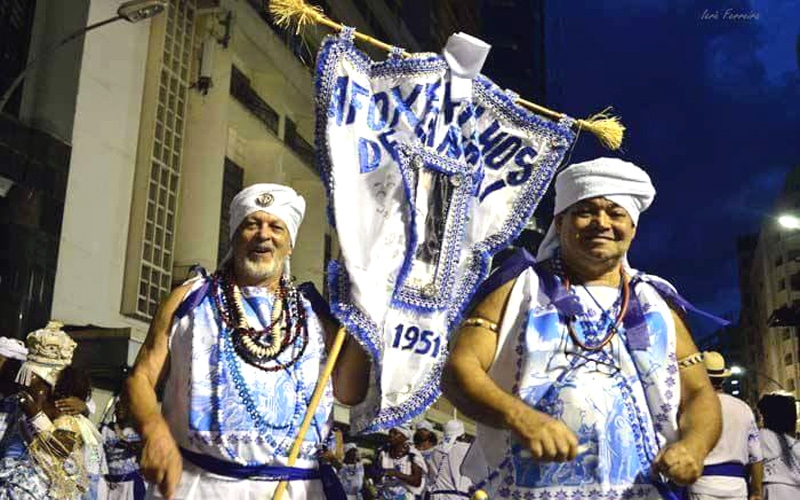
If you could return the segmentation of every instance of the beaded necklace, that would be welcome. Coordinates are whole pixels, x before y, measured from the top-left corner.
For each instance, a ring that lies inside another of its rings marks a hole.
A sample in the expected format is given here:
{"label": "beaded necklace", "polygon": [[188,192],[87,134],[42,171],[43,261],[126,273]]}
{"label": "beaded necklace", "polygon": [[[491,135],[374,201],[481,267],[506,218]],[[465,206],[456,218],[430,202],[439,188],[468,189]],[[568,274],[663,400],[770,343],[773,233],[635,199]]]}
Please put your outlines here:
{"label": "beaded necklace", "polygon": [[[282,370],[294,365],[302,356],[308,344],[308,334],[306,312],[301,302],[298,290],[286,277],[281,277],[278,290],[273,301],[270,326],[262,330],[256,330],[249,325],[244,308],[239,287],[235,283],[229,270],[215,273],[212,277],[215,304],[223,321],[231,330],[231,337],[236,354],[247,363],[267,372]],[[275,360],[288,348],[295,343],[298,338],[302,341],[295,355],[288,362],[282,363]]]}
{"label": "beaded necklace", "polygon": [[[573,323],[577,320],[577,316],[569,316],[567,323],[569,333],[574,343],[584,350],[593,351],[598,351],[603,349],[613,338],[618,332],[627,311],[630,297],[630,288],[623,268],[621,266],[620,271],[620,285],[621,305],[614,321],[611,325],[607,327],[605,336],[594,345],[581,341],[575,330]],[[562,278],[567,291],[571,291],[571,284],[559,252],[557,252],[552,259],[553,267],[553,271]],[[589,295],[595,302],[600,307],[593,295],[584,287]]]}

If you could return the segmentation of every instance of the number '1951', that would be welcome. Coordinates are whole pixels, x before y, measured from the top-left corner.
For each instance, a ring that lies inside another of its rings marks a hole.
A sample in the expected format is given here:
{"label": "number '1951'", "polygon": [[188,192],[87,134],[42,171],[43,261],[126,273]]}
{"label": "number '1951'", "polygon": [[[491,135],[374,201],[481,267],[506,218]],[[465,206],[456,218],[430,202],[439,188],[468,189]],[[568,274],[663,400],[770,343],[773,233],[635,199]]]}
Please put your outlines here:
{"label": "number '1951'", "polygon": [[395,335],[392,343],[392,347],[402,350],[412,350],[415,354],[429,355],[435,358],[438,356],[441,346],[441,339],[433,331],[427,330],[421,330],[415,326],[410,326],[406,328],[403,324],[398,324],[395,329]]}

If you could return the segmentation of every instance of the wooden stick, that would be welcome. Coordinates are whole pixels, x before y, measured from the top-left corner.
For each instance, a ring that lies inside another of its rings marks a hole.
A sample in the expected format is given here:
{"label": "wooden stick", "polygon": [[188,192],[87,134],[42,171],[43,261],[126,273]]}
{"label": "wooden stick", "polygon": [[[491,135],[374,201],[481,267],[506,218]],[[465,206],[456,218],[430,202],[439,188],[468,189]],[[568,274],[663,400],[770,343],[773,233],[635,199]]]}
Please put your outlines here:
{"label": "wooden stick", "polygon": [[[334,369],[337,360],[346,337],[346,331],[344,327],[340,327],[334,340],[322,373],[318,381],[308,407],[303,421],[290,451],[288,459],[288,466],[292,467],[296,462],[306,435],[309,429],[319,403]],[[287,488],[287,481],[281,481],[273,494],[273,500],[281,500]]]}

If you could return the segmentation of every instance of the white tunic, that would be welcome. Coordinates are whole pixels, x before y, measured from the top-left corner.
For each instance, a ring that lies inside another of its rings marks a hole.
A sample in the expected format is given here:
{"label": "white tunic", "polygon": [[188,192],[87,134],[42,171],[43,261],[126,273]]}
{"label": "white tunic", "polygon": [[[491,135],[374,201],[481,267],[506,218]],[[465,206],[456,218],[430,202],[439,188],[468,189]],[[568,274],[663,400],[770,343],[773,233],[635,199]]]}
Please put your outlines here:
{"label": "white tunic", "polygon": [[[722,418],[722,432],[716,445],[706,458],[705,465],[713,465],[733,462],[743,465],[748,465],[761,461],[762,453],[759,438],[759,433],[753,413],[747,404],[735,397],[722,393],[718,393],[721,406]],[[695,484],[690,487],[690,494],[693,499],[710,498],[719,497],[733,499],[737,498],[744,499],[748,497],[747,484],[743,478],[719,476],[702,476]]]}
{"label": "white tunic", "polygon": [[761,429],[761,439],[764,462],[764,500],[795,500],[800,499],[800,441],[786,435],[783,443],[779,435],[768,429]]}
{"label": "white tunic", "polygon": [[343,464],[338,474],[340,480],[348,500],[361,500],[362,496],[361,494],[365,473],[363,464],[359,462],[352,464]]}
{"label": "white tunic", "polygon": [[[287,466],[289,452],[326,359],[323,329],[307,300],[302,299],[307,313],[308,343],[299,360],[289,368],[267,372],[244,362],[233,350],[229,330],[219,328],[220,322],[213,297],[209,294],[201,303],[173,323],[170,339],[170,369],[166,383],[162,411],[180,448],[219,460],[247,465]],[[184,471],[175,499],[235,498],[241,500],[269,497],[278,483],[273,481],[241,480],[217,476],[184,459]],[[332,386],[329,382],[304,443],[295,467],[306,469],[317,469],[316,453],[320,444],[325,442],[331,427],[333,399]],[[242,295],[249,324],[258,329],[269,327],[273,297],[263,288],[243,287]],[[291,481],[287,491],[289,499],[322,498],[321,481]],[[284,364],[294,358],[302,347],[299,339],[277,358]],[[155,498],[160,498],[155,487],[147,492]],[[198,280],[193,290],[201,287],[205,280]]]}
{"label": "white tunic", "polygon": [[[441,445],[435,448],[428,463],[429,469],[429,483],[428,490],[432,500],[457,500],[469,497],[468,493],[472,483],[470,479],[462,475],[461,467],[470,446],[468,443],[456,442],[446,449]],[[453,492],[457,491],[462,493],[461,495],[453,493],[436,493],[445,491]]]}
{"label": "white tunic", "polygon": [[415,495],[420,495],[426,489],[425,478],[427,474],[427,466],[424,460],[418,451],[412,447],[407,454],[399,458],[393,458],[388,451],[382,451],[379,456],[379,463],[384,470],[395,470],[405,474],[411,474],[412,470],[412,464],[417,465],[421,470],[422,474],[422,478],[420,486],[414,487],[397,478],[392,478],[384,477],[383,481],[379,489],[379,498],[386,500],[410,500],[415,498]]}
{"label": "white tunic", "polygon": [[[563,463],[536,463],[510,432],[479,424],[477,438],[465,461],[464,472],[493,498],[522,498],[534,500],[552,498],[620,498],[653,500],[662,498],[651,474],[653,460],[661,447],[678,439],[677,413],[680,400],[680,381],[675,353],[676,341],[674,321],[666,301],[646,281],[630,288],[638,300],[646,328],[647,347],[630,348],[628,331],[624,327],[602,351],[583,351],[572,341],[566,325],[547,294],[545,283],[530,266],[520,274],[512,290],[499,335],[497,353],[489,374],[499,387],[523,400],[532,407],[564,422],[575,433],[583,450],[574,461]],[[572,287],[584,307],[585,316],[580,320],[599,319],[601,310],[581,287]],[[619,295],[617,289],[606,287],[590,287],[592,295],[607,310]]]}

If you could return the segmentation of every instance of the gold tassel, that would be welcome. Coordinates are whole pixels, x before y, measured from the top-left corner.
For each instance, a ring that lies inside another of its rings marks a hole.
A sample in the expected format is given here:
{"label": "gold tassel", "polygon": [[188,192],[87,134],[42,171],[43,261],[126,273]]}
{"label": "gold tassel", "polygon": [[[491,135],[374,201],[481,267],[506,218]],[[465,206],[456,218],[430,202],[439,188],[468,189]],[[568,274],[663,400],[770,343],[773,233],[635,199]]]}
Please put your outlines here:
{"label": "gold tassel", "polygon": [[294,20],[296,24],[296,34],[300,33],[301,29],[307,25],[314,23],[319,23],[321,19],[325,18],[322,8],[319,6],[309,4],[302,0],[269,0],[269,10],[277,25],[284,28],[289,28]]}
{"label": "gold tassel", "polygon": [[626,129],[618,117],[610,114],[611,108],[609,107],[604,110],[592,116],[585,120],[577,120],[577,123],[580,128],[586,130],[596,136],[601,143],[607,148],[611,150],[618,150],[622,144],[624,133]]}

